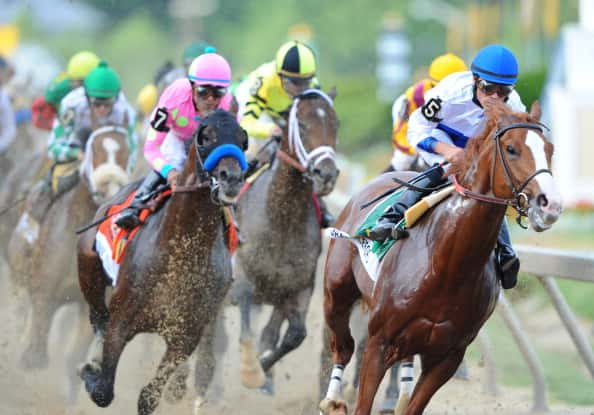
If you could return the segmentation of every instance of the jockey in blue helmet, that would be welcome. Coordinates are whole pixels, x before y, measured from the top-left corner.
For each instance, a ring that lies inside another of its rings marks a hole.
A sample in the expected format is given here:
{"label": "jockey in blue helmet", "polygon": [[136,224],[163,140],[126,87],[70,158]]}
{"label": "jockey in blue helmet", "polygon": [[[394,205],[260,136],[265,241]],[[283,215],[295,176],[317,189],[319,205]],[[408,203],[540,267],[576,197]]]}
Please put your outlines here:
{"label": "jockey in blue helmet", "polygon": [[[369,230],[368,237],[373,240],[382,241],[391,236],[398,237],[398,224],[407,209],[414,205],[427,191],[418,190],[432,188],[442,183],[444,174],[444,161],[452,162],[464,156],[464,148],[471,137],[477,135],[485,128],[484,105],[493,100],[502,101],[514,111],[524,113],[526,109],[514,87],[518,76],[518,63],[513,53],[506,47],[494,44],[485,47],[479,51],[472,62],[470,71],[453,73],[447,76],[424,95],[424,105],[413,112],[410,116],[407,135],[407,139],[427,165],[434,166],[415,179],[414,183],[417,189],[407,189],[391,207],[384,212],[373,229]],[[505,220],[500,231],[496,252],[497,268],[504,288],[510,288],[516,285],[519,261],[511,243]]]}

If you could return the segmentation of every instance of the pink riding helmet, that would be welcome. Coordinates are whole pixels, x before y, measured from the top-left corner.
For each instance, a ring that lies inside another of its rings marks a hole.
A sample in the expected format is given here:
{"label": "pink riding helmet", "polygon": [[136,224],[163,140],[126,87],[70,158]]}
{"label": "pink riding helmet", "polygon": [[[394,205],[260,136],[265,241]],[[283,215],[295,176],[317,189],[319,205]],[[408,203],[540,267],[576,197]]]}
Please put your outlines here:
{"label": "pink riding helmet", "polygon": [[221,55],[214,53],[205,53],[195,58],[190,66],[188,72],[188,78],[198,85],[209,85],[227,87],[231,84],[231,69],[229,64]]}

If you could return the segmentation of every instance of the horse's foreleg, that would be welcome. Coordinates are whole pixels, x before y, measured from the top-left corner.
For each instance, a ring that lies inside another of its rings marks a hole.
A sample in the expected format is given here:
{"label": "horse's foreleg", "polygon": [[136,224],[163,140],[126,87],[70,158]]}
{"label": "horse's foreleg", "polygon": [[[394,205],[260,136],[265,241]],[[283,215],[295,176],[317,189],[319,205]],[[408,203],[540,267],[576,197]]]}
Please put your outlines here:
{"label": "horse's foreleg", "polygon": [[426,356],[422,356],[422,373],[415,388],[409,405],[404,415],[421,415],[434,394],[446,381],[450,379],[455,372],[463,358],[466,349],[454,351],[445,357],[438,360]]}
{"label": "horse's foreleg", "polygon": [[[281,325],[285,319],[285,315],[281,308],[274,306],[269,321],[263,330],[260,339],[259,349],[260,357],[260,363],[264,359],[268,358],[274,354],[279,341]],[[260,388],[263,393],[272,395],[274,392],[273,371],[271,369],[265,372],[266,378],[264,385]]]}
{"label": "horse's foreleg", "polygon": [[94,242],[94,232],[86,232],[81,238],[79,242],[78,265],[79,284],[84,297],[89,305],[89,309],[90,321],[95,333],[98,335],[105,333],[107,323],[109,319],[109,314],[105,299],[105,293],[108,282],[97,253],[92,249]]}
{"label": "horse's foreleg", "polygon": [[[117,366],[122,352],[129,339],[133,337],[131,322],[118,315],[121,318],[113,319],[118,322],[108,325],[103,342],[101,361],[88,363],[83,366],[80,371],[80,375],[91,398],[99,407],[107,407],[112,401],[114,397],[114,385]],[[96,339],[102,340],[100,333],[95,333],[98,335]]]}
{"label": "horse's foreleg", "polygon": [[324,311],[325,319],[328,330],[328,345],[331,352],[334,365],[331,373],[326,395],[320,404],[320,409],[323,414],[346,414],[346,404],[342,397],[342,378],[344,369],[349,362],[355,349],[355,343],[351,333],[349,322],[353,304],[360,298],[361,294],[357,286],[349,264],[344,259],[348,254],[338,260],[336,255],[332,256],[329,250],[324,283]]}
{"label": "horse's foreleg", "polygon": [[288,353],[296,348],[302,343],[306,336],[306,332],[305,319],[312,293],[312,288],[307,288],[298,293],[296,299],[290,299],[288,304],[283,307],[289,325],[279,347],[273,349],[272,352],[262,356],[260,360],[262,367],[266,372],[279,360]]}
{"label": "horse's foreleg", "polygon": [[25,369],[37,369],[46,368],[49,362],[48,353],[48,337],[54,315],[58,307],[58,302],[48,297],[45,288],[38,287],[32,295],[32,308],[30,316],[30,328],[28,341],[28,345],[21,357],[21,366]]}
{"label": "horse's foreleg", "polygon": [[370,415],[374,399],[378,388],[384,376],[387,369],[385,352],[386,348],[385,339],[379,335],[370,335],[364,354],[361,369],[358,396],[354,415]]}
{"label": "horse's foreleg", "polygon": [[[148,415],[152,414],[158,405],[164,387],[172,374],[175,372],[179,365],[186,362],[194,347],[175,348],[169,343],[164,355],[160,363],[155,376],[141,391],[138,402],[138,415]],[[190,341],[183,341],[183,339],[177,339],[181,345],[189,345]]]}
{"label": "horse's foreleg", "polygon": [[[399,395],[397,391],[397,403],[395,398],[394,401],[389,408],[389,413],[396,415],[403,415],[408,406],[412,395],[414,382],[414,357],[410,357],[402,360],[399,364],[401,368],[400,378],[401,390]],[[390,388],[394,387],[398,388],[397,383],[397,374],[393,373],[392,372],[390,380]],[[388,410],[387,405],[382,405],[382,411]],[[391,369],[394,372],[394,368],[396,365]]]}

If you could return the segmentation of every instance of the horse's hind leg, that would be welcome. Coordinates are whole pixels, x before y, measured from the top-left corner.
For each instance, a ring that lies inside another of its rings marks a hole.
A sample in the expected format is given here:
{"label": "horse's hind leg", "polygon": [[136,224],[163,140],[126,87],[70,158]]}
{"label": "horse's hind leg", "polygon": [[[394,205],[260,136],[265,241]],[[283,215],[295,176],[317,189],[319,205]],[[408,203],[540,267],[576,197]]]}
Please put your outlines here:
{"label": "horse's hind leg", "polygon": [[170,377],[176,370],[179,365],[186,362],[189,356],[196,345],[194,342],[184,341],[184,339],[175,339],[177,344],[174,348],[172,344],[168,343],[167,348],[157,370],[155,377],[141,391],[138,402],[138,415],[148,415],[152,414],[158,405],[162,392]]}
{"label": "horse's hind leg", "polygon": [[253,342],[253,337],[251,327],[250,315],[253,299],[253,287],[242,273],[240,264],[236,264],[234,272],[238,275],[236,285],[240,314],[241,325],[240,326],[240,378],[243,385],[248,388],[259,388],[264,384],[265,380],[264,372],[258,360]]}
{"label": "horse's hind leg", "polygon": [[425,356],[421,356],[422,364],[422,373],[416,385],[409,405],[404,415],[421,415],[434,394],[446,381],[450,379],[457,369],[464,356],[465,349],[461,349],[453,352],[441,359],[435,359]]}

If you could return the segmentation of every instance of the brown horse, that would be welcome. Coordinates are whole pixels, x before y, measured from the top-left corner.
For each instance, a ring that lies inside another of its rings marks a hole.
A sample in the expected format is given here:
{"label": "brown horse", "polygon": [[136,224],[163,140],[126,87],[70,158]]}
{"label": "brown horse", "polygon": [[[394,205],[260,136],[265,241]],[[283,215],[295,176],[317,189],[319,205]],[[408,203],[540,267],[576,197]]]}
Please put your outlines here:
{"label": "brown horse", "polygon": [[[8,248],[13,281],[30,295],[32,307],[25,336],[28,345],[23,352],[21,361],[23,366],[30,369],[46,367],[48,363],[47,348],[48,334],[53,317],[58,308],[69,303],[77,303],[81,310],[80,317],[84,315],[84,302],[77,285],[75,255],[76,241],[75,232],[76,228],[89,221],[100,202],[116,193],[128,180],[127,166],[129,155],[126,130],[120,127],[109,126],[96,129],[86,142],[86,159],[73,174],[80,176],[76,185],[59,196],[53,201],[38,227],[32,217],[25,212],[11,237]],[[79,327],[73,332],[79,332],[78,343],[67,358],[73,396],[78,388],[75,369],[87,352],[92,336],[82,318]]]}
{"label": "brown horse", "polygon": [[[356,249],[348,239],[331,240],[326,264],[324,286],[324,312],[329,331],[334,366],[326,398],[319,406],[324,413],[346,413],[346,406],[341,398],[340,383],[344,367],[352,356],[354,344],[349,327],[350,310],[357,300],[362,299],[370,309],[367,344],[362,365],[355,415],[370,414],[375,395],[386,370],[397,361],[410,360],[416,353],[421,356],[422,372],[409,402],[403,405],[406,415],[421,414],[435,392],[451,377],[462,360],[465,351],[495,307],[500,289],[494,266],[492,253],[507,205],[512,205],[529,218],[531,226],[537,231],[547,230],[561,214],[561,201],[549,171],[554,146],[543,137],[540,120],[540,108],[536,102],[529,113],[513,113],[502,103],[486,109],[487,125],[483,133],[470,141],[464,162],[453,166],[449,171],[460,183],[459,192],[436,207],[410,230],[409,238],[396,243],[384,257],[376,283],[368,277]],[[386,174],[373,181],[349,202],[337,220],[337,228],[352,235],[371,208],[361,209],[361,205],[393,186],[392,174]]]}
{"label": "brown horse", "polygon": [[[204,119],[191,147],[179,180],[185,186],[179,186],[161,210],[149,217],[127,248],[121,263],[115,288],[107,306],[105,292],[109,282],[94,246],[95,230],[89,230],[80,237],[78,255],[80,286],[90,307],[90,318],[99,347],[91,362],[82,367],[81,376],[92,400],[99,406],[106,407],[113,401],[116,369],[124,346],[137,334],[143,332],[156,332],[164,338],[167,348],[154,378],[141,391],[138,403],[138,414],[151,414],[157,407],[163,388],[176,368],[188,358],[196,347],[206,326],[214,319],[232,281],[231,258],[225,239],[222,205],[232,203],[236,200],[243,182],[243,170],[247,166],[242,151],[247,144],[247,135],[239,126],[232,114],[218,110]],[[131,189],[124,189],[108,204],[124,200]],[[109,205],[104,205],[97,213],[96,218],[103,217]]]}
{"label": "brown horse", "polygon": [[[249,387],[261,387],[265,381],[262,371],[268,374],[266,390],[272,394],[272,378],[269,371],[276,362],[288,353],[299,346],[306,336],[305,318],[314,286],[316,264],[321,251],[321,234],[313,194],[322,196],[332,192],[338,173],[334,157],[338,122],[331,97],[319,90],[308,90],[294,100],[288,116],[276,160],[270,169],[262,173],[247,192],[240,198],[237,208],[237,220],[246,243],[241,245],[235,257],[234,274],[238,282],[241,323],[242,382]],[[250,309],[253,301],[273,305],[271,317],[261,336],[259,361],[255,356],[250,325]],[[283,321],[288,321],[288,329],[279,345],[280,328]]]}

